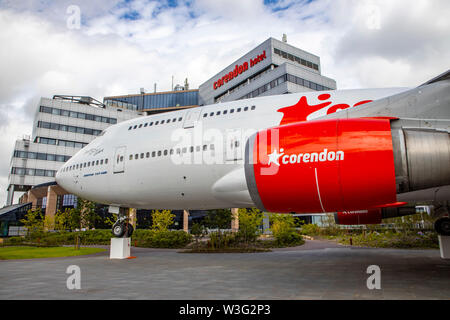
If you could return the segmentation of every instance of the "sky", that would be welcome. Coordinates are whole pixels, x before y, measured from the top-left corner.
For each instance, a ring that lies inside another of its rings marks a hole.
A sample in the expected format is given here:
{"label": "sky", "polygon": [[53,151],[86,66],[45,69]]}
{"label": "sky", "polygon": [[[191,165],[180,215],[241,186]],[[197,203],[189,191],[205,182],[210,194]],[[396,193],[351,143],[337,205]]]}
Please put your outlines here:
{"label": "sky", "polygon": [[33,117],[40,97],[51,97],[56,94],[87,95],[102,101],[104,96],[138,93],[141,86],[151,92],[156,82],[158,91],[170,91],[173,77],[175,83],[183,84],[187,77],[191,88],[195,88],[269,37],[280,39],[286,33],[288,43],[319,56],[323,75],[337,80],[338,89],[417,86],[450,68],[450,1],[444,0],[195,0],[184,1],[170,0],[95,0],[0,0],[0,207],[5,203],[9,166],[16,138],[31,134]]}

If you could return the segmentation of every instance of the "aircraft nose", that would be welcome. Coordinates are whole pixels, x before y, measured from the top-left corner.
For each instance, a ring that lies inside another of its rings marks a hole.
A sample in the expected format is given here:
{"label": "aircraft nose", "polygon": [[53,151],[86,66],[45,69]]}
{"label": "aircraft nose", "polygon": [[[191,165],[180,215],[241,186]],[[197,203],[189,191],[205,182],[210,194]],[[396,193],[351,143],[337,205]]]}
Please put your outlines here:
{"label": "aircraft nose", "polygon": [[62,177],[62,168],[60,168],[56,173],[55,177],[56,183],[60,186],[64,188],[64,179]]}
{"label": "aircraft nose", "polygon": [[67,168],[68,168],[71,163],[71,162],[64,164],[59,170],[58,169],[55,175],[55,180],[58,185],[67,191],[71,191],[73,188],[72,189],[72,184],[70,180],[70,171],[66,170],[65,172],[64,168]]}

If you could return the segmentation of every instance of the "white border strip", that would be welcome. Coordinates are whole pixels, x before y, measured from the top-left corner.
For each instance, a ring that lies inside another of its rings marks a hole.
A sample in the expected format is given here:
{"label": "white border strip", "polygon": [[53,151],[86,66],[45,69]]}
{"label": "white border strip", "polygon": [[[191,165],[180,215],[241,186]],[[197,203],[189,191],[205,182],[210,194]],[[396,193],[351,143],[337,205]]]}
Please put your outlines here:
{"label": "white border strip", "polygon": [[324,210],[323,204],[321,198],[319,187],[318,180],[317,172],[317,168],[315,168],[315,173],[316,183],[317,191],[321,207],[323,212],[326,213],[325,208]]}

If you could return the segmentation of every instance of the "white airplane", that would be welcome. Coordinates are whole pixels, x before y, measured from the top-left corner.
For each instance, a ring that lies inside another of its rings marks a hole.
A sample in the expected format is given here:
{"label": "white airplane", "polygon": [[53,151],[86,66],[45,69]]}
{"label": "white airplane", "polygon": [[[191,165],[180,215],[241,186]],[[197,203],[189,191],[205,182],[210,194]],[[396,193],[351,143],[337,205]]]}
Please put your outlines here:
{"label": "white airplane", "polygon": [[311,92],[262,97],[228,102],[137,118],[111,126],[63,165],[56,175],[56,182],[69,192],[86,199],[109,205],[111,212],[119,213],[119,219],[113,227],[114,236],[123,236],[129,228],[121,208],[170,209],[204,209],[256,207],[264,211],[306,213],[335,212],[336,222],[342,224],[380,223],[382,218],[416,213],[416,203],[435,206],[436,230],[441,234],[450,235],[449,203],[450,195],[450,70],[416,88],[363,89]]}

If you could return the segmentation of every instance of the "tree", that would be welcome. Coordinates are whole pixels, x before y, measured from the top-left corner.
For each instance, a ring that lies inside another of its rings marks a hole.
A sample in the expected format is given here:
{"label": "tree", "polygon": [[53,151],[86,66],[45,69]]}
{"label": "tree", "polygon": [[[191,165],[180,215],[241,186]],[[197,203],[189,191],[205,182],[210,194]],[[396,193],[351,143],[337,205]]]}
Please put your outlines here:
{"label": "tree", "polygon": [[80,219],[80,228],[84,227],[90,229],[95,227],[95,223],[100,219],[99,215],[95,212],[95,208],[96,206],[94,202],[80,198],[78,198],[77,203],[77,207],[75,208],[75,212],[79,215]]}
{"label": "tree", "polygon": [[295,227],[295,220],[293,216],[289,214],[273,214],[269,217],[272,223],[271,230],[279,245],[286,245],[298,243],[302,241],[302,237],[296,232]]}
{"label": "tree", "polygon": [[199,240],[202,236],[206,235],[205,234],[205,230],[204,226],[198,223],[194,223],[192,226],[191,230],[191,234],[194,235],[196,242],[197,245]]}
{"label": "tree", "polygon": [[210,228],[218,228],[217,235],[217,241],[213,241],[216,237],[216,235],[212,233],[210,236],[211,243],[216,242],[219,247],[223,247],[225,244],[225,240],[222,234],[221,229],[226,229],[230,228],[231,224],[232,216],[230,209],[218,209],[214,210],[210,210],[207,215],[205,219],[206,224]]}
{"label": "tree", "polygon": [[239,226],[238,237],[240,238],[247,244],[250,242],[254,242],[257,238],[260,232],[260,227],[262,223],[263,219],[263,213],[259,210],[255,208],[249,209],[239,209]]}
{"label": "tree", "polygon": [[41,211],[41,208],[36,208],[38,209],[32,210],[30,209],[25,216],[25,218],[20,220],[24,225],[27,230],[27,234],[30,238],[31,237],[37,233],[45,231],[44,230],[44,217]]}
{"label": "tree", "polygon": [[170,212],[172,211],[168,210],[164,210],[160,211],[155,209],[152,213],[152,221],[153,219],[152,229],[156,231],[167,231],[168,229],[174,222],[175,215]]}
{"label": "tree", "polygon": [[78,214],[78,212],[74,209],[76,208],[67,208],[63,211],[58,210],[56,214],[55,215],[55,228],[56,230],[65,231],[69,230],[72,231],[80,227],[80,220]]}
{"label": "tree", "polygon": [[205,219],[206,224],[210,228],[218,228],[220,233],[220,229],[226,229],[230,228],[232,218],[231,211],[230,209],[218,209],[214,210],[210,210],[207,215]]}

